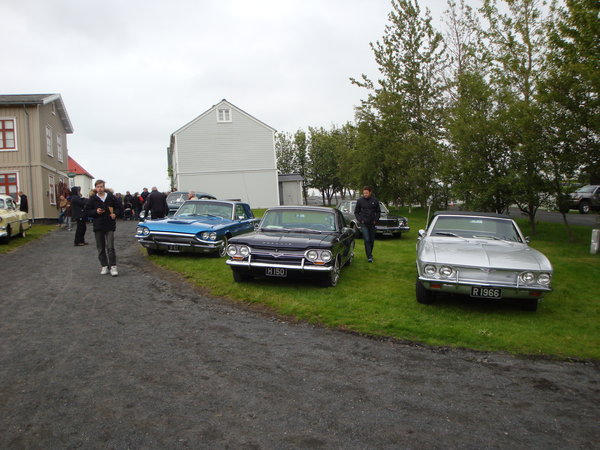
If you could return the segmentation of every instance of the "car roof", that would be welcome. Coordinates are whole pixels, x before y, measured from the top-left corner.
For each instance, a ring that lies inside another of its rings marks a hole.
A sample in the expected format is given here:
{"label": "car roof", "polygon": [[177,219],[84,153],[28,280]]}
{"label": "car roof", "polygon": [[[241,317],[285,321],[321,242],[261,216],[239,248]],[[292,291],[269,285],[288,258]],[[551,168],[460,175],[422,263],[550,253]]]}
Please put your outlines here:
{"label": "car roof", "polygon": [[246,204],[248,203],[237,201],[222,200],[216,199],[200,199],[196,199],[188,200],[183,203],[195,203],[206,202],[223,203],[232,205],[241,204]]}
{"label": "car roof", "polygon": [[497,218],[508,219],[512,220],[511,216],[496,213],[486,212],[461,211],[459,210],[443,210],[441,211],[436,211],[433,216],[447,215],[456,216],[471,216],[480,217]]}

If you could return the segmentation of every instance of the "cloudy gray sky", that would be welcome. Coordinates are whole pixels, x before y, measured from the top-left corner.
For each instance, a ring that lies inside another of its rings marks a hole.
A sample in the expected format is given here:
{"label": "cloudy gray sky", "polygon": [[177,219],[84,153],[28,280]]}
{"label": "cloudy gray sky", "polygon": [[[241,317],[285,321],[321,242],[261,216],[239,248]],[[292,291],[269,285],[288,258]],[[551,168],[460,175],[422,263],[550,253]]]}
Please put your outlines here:
{"label": "cloudy gray sky", "polygon": [[[354,119],[354,108],[366,94],[364,90],[351,84],[348,79],[364,73],[376,78],[377,70],[369,43],[382,38],[391,6],[389,0],[176,0],[168,2],[145,0],[106,0],[102,2],[83,0],[23,0],[16,2],[1,0],[0,5],[2,56],[3,63],[0,72],[0,94],[61,93],[75,130],[68,138],[68,153],[96,177],[106,179],[108,186],[122,192],[155,185],[162,190],[168,190],[166,154],[170,134],[224,98],[279,131],[293,132],[300,128],[341,124]],[[422,7],[429,7],[435,19],[446,9],[446,0],[420,0]]]}

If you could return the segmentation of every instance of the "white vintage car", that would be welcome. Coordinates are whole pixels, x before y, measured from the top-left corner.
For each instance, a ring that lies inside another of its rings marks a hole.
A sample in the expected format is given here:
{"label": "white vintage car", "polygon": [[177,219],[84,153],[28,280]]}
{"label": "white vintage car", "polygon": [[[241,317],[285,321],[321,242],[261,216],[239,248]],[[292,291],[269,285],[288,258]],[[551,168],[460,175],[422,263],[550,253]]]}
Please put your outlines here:
{"label": "white vintage car", "polygon": [[417,267],[416,296],[419,303],[429,304],[434,301],[437,293],[443,292],[468,295],[472,297],[494,299],[513,298],[520,302],[524,309],[535,311],[541,298],[551,291],[551,283],[553,268],[546,256],[540,252],[528,246],[528,242],[515,222],[510,217],[496,214],[456,211],[441,211],[435,213],[427,230],[420,230],[417,245]]}
{"label": "white vintage car", "polygon": [[12,236],[19,235],[24,237],[26,232],[31,226],[27,213],[18,210],[12,197],[0,194],[0,244],[7,244]]}

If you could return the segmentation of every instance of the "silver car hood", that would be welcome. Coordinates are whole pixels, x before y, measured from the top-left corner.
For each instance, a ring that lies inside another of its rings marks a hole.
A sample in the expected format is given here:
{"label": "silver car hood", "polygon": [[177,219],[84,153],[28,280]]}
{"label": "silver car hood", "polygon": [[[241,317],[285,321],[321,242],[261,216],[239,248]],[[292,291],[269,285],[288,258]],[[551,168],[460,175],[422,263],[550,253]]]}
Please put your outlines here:
{"label": "silver car hood", "polygon": [[526,270],[537,270],[552,271],[552,267],[545,255],[523,243],[504,241],[494,241],[479,239],[472,239],[449,237],[426,237],[419,244],[418,259],[423,262],[469,267],[483,267],[501,269]]}

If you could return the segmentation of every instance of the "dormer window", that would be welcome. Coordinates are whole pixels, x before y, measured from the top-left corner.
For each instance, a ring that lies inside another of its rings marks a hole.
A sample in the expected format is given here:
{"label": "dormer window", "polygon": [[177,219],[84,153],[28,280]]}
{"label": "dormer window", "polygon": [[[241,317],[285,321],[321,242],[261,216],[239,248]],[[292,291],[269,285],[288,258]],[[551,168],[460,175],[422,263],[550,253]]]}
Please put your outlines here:
{"label": "dormer window", "polygon": [[217,108],[217,122],[230,122],[232,121],[231,114],[231,109],[229,108]]}

